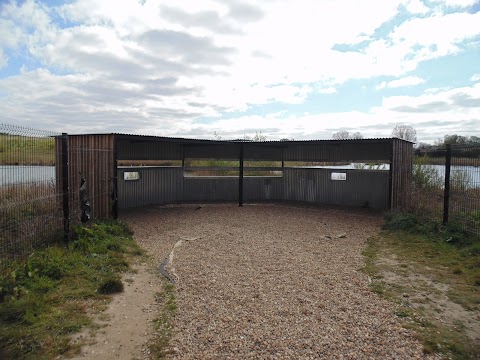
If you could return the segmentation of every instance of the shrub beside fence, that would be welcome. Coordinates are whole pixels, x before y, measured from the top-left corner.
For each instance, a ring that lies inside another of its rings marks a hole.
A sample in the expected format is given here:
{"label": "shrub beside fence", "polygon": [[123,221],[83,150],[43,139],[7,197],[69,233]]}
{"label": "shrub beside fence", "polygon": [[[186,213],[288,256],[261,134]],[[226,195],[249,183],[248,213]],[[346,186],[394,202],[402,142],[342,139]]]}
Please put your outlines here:
{"label": "shrub beside fence", "polygon": [[415,213],[419,216],[428,217],[441,222],[455,224],[469,232],[480,235],[480,145],[464,146],[448,145],[444,147],[435,148],[419,152],[415,155],[412,173],[412,184],[408,195],[409,199],[404,210]]}

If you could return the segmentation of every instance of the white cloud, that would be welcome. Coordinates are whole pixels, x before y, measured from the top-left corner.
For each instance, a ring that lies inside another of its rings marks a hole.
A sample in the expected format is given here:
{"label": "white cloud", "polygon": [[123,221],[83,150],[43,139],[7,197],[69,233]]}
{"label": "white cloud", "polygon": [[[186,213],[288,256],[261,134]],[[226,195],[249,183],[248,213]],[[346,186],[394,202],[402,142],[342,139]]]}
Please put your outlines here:
{"label": "white cloud", "polygon": [[8,60],[5,54],[4,53],[3,49],[0,48],[0,69],[4,68],[8,63]]}
{"label": "white cloud", "polygon": [[[293,119],[278,111],[265,119],[253,116],[222,120],[226,113],[251,109],[256,105],[275,103],[302,104],[312,93],[335,94],[340,85],[352,79],[371,79],[377,76],[390,76],[398,79],[380,84],[380,89],[419,85],[425,81],[418,75],[411,75],[421,62],[462,51],[461,43],[480,35],[480,14],[456,13],[444,14],[441,10],[425,7],[432,2],[418,0],[364,1],[345,0],[333,1],[304,0],[300,1],[236,2],[230,1],[124,0],[121,7],[116,0],[92,0],[72,1],[54,10],[36,1],[27,0],[18,5],[3,5],[0,17],[0,67],[5,65],[9,55],[8,49],[22,47],[34,63],[41,63],[39,70],[27,66],[17,75],[0,81],[0,109],[5,121],[37,121],[44,118],[44,123],[63,131],[102,130],[129,132],[150,131],[158,126],[170,135],[184,135],[194,126],[206,133],[214,128],[232,132],[260,126],[264,129],[283,129],[284,137],[306,137],[312,134],[320,135],[333,123],[348,127],[373,125],[377,121],[384,122],[379,115],[356,112],[318,115],[312,114]],[[382,108],[395,120],[407,121],[406,112],[390,110],[396,101],[404,101],[414,107],[422,107],[410,98],[399,99],[387,98]],[[423,17],[412,17],[404,21],[399,19],[392,32],[387,25],[381,38],[377,30],[404,10]],[[65,28],[55,25],[51,17],[55,11],[73,26]],[[219,117],[218,121],[210,125],[196,125],[196,118]],[[353,51],[339,51],[335,45],[357,45]],[[458,106],[463,101],[460,96],[455,105],[453,99],[447,104]],[[445,91],[439,90],[431,93],[439,96]],[[452,0],[441,6],[455,5]],[[109,123],[115,118],[115,128]]]}
{"label": "white cloud", "polygon": [[417,76],[408,76],[399,79],[390,81],[388,82],[384,81],[378,85],[377,85],[376,89],[393,88],[404,87],[420,85],[426,81],[422,78]]}
{"label": "white cloud", "polygon": [[412,96],[395,96],[384,98],[382,106],[385,108],[393,111],[411,113],[436,113],[446,111],[454,113],[461,109],[461,113],[478,116],[480,122],[480,82],[471,86],[469,86],[434,92],[428,91],[421,95],[416,97]]}
{"label": "white cloud", "polygon": [[473,75],[472,76],[470,80],[473,81],[480,81],[480,73],[477,73]]}
{"label": "white cloud", "polygon": [[416,18],[408,20],[397,26],[389,36],[395,44],[411,47],[418,46],[424,47],[415,55],[420,59],[424,60],[457,52],[458,50],[457,45],[461,42],[467,39],[480,35],[480,28],[478,25],[480,22],[480,13],[475,14],[461,13],[452,13],[444,15],[437,14],[427,18]]}
{"label": "white cloud", "polygon": [[430,11],[428,7],[426,7],[424,3],[420,0],[409,0],[405,5],[406,9],[412,14],[425,14],[429,12]]}
{"label": "white cloud", "polygon": [[431,0],[432,2],[440,4],[449,7],[455,7],[464,8],[469,7],[474,5],[479,1],[477,0]]}

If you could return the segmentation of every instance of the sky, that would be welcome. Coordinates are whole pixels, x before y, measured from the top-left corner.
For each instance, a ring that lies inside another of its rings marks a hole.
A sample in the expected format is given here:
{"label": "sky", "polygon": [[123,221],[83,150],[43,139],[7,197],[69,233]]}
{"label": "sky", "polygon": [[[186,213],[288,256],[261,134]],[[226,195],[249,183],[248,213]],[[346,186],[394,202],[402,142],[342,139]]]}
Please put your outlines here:
{"label": "sky", "polygon": [[338,131],[360,132],[365,138],[390,137],[395,125],[412,126],[417,132],[417,142],[432,143],[448,134],[480,136],[480,0],[206,0],[44,0],[0,0],[0,123],[15,124],[32,128],[71,133],[124,133],[208,139],[214,138],[235,139],[262,133],[268,140],[291,139],[330,139]]}

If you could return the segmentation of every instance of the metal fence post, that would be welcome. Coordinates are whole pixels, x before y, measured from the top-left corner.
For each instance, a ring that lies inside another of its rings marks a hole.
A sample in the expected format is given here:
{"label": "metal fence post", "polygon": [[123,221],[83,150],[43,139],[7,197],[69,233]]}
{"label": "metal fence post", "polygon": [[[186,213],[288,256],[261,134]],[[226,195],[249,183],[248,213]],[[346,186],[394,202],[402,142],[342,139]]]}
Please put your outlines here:
{"label": "metal fence post", "polygon": [[449,211],[450,189],[450,182],[451,160],[451,145],[447,143],[446,148],[445,171],[444,197],[443,221],[444,226],[448,223],[449,217]]}
{"label": "metal fence post", "polygon": [[63,203],[63,211],[64,233],[64,239],[65,243],[68,243],[70,239],[70,226],[69,197],[69,179],[68,148],[68,134],[62,132],[61,145],[61,153],[62,181]]}
{"label": "metal fence post", "polygon": [[243,189],[244,169],[244,146],[242,143],[240,146],[240,155],[239,174],[239,206],[242,207],[243,205]]}

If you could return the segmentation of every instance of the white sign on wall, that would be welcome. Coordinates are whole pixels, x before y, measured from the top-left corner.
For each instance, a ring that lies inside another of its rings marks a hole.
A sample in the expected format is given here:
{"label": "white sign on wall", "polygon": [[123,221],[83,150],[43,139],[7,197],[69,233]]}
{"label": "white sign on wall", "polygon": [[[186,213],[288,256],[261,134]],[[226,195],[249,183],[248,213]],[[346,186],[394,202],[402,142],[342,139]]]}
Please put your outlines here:
{"label": "white sign on wall", "polygon": [[346,179],[346,173],[338,173],[332,172],[331,175],[331,180],[338,180],[345,181]]}
{"label": "white sign on wall", "polygon": [[140,178],[140,173],[138,172],[124,172],[124,180],[126,181],[135,180],[139,180]]}

